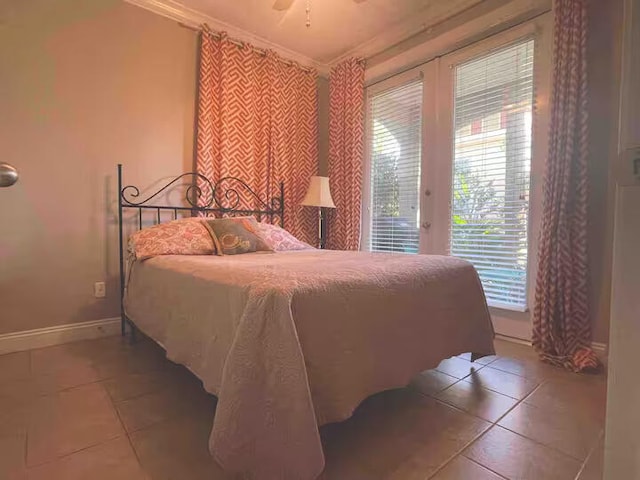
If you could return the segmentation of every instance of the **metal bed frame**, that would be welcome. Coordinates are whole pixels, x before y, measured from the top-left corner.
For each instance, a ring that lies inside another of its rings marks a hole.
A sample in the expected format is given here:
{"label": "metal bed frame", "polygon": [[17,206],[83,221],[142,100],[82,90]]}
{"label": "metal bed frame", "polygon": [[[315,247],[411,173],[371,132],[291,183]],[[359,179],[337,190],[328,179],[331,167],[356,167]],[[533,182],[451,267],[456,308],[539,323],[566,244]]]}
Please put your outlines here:
{"label": "metal bed frame", "polygon": [[[127,324],[129,325],[132,337],[135,341],[136,328],[133,322],[127,318],[124,309],[125,273],[123,213],[126,211],[137,210],[136,221],[138,230],[143,228],[143,211],[154,213],[152,220],[153,224],[163,223],[162,213],[170,214],[169,220],[177,220],[179,212],[193,216],[215,217],[241,215],[256,215],[259,221],[267,218],[270,224],[279,219],[280,226],[284,228],[285,211],[284,194],[284,182],[279,182],[279,196],[263,199],[244,181],[236,177],[226,176],[213,183],[201,173],[189,172],[181,174],[140,200],[141,192],[137,185],[123,185],[123,164],[117,165],[118,186],[118,223],[119,245],[121,335],[125,337]],[[158,205],[153,202],[159,195],[180,187],[185,188],[181,206],[169,205]],[[247,208],[246,205],[256,205],[257,209]]]}

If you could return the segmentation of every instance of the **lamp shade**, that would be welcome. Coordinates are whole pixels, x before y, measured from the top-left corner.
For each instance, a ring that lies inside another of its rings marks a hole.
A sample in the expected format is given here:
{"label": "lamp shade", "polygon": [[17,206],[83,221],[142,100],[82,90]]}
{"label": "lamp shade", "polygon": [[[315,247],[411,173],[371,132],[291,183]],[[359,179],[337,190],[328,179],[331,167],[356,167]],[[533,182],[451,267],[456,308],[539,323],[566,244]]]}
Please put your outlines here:
{"label": "lamp shade", "polygon": [[307,206],[321,207],[336,208],[331,196],[329,182],[329,178],[320,176],[312,176],[310,182],[308,190],[300,205]]}

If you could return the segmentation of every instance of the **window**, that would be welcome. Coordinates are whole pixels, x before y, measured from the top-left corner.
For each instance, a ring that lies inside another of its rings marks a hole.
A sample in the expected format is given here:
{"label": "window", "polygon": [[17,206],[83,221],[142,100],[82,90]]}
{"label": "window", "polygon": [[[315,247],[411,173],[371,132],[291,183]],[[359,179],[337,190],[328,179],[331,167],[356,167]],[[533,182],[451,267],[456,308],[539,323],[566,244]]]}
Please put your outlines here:
{"label": "window", "polygon": [[421,80],[415,80],[403,85],[383,91],[369,98],[368,115],[370,166],[370,192],[368,246],[370,251],[417,253],[419,246],[419,223],[420,219],[419,200],[421,161],[422,100],[423,85]]}
{"label": "window", "polygon": [[552,14],[546,14],[371,85],[367,89],[367,148],[363,202],[363,248],[375,251],[405,252],[456,256],[470,261],[478,271],[491,311],[495,329],[498,333],[519,338],[529,338],[531,330],[529,302],[532,297],[537,266],[535,262],[536,236],[542,212],[544,157],[548,149],[548,138],[553,19]]}
{"label": "window", "polygon": [[527,305],[528,226],[532,136],[533,78],[534,40],[526,40],[456,66],[454,94],[454,142],[451,214],[450,253],[468,260],[474,264],[481,278],[490,305],[516,310],[525,310]]}

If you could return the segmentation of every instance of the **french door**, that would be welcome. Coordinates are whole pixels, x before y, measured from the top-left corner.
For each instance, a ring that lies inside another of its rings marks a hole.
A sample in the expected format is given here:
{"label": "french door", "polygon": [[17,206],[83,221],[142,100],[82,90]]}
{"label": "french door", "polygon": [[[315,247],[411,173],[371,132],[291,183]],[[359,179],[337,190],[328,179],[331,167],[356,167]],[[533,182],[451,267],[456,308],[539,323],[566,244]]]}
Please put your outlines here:
{"label": "french door", "polygon": [[536,269],[536,244],[541,204],[542,167],[547,144],[550,65],[549,18],[542,17],[369,87],[367,91],[367,142],[363,218],[363,248],[372,251],[454,255],[472,262],[479,273],[491,310],[496,332],[519,338],[530,338],[529,310]]}

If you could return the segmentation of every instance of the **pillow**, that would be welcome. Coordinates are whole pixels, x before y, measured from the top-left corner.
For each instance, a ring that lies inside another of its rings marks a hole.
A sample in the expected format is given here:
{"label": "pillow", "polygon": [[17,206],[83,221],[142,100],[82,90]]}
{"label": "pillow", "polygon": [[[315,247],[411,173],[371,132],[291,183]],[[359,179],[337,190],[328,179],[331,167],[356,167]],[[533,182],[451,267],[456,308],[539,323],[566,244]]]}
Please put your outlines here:
{"label": "pillow", "polygon": [[249,253],[259,251],[273,251],[262,238],[258,235],[258,223],[254,217],[237,217],[235,218],[226,218],[204,219],[204,225],[208,228],[210,232],[216,247],[216,251],[218,255],[231,255]]}
{"label": "pillow", "polygon": [[308,244],[299,240],[290,233],[279,226],[266,223],[258,223],[258,232],[260,236],[271,249],[275,251],[311,250],[316,248]]}
{"label": "pillow", "polygon": [[130,236],[129,247],[138,260],[160,255],[210,255],[215,253],[215,246],[210,234],[203,224],[201,218],[184,218],[152,226],[138,231]]}

